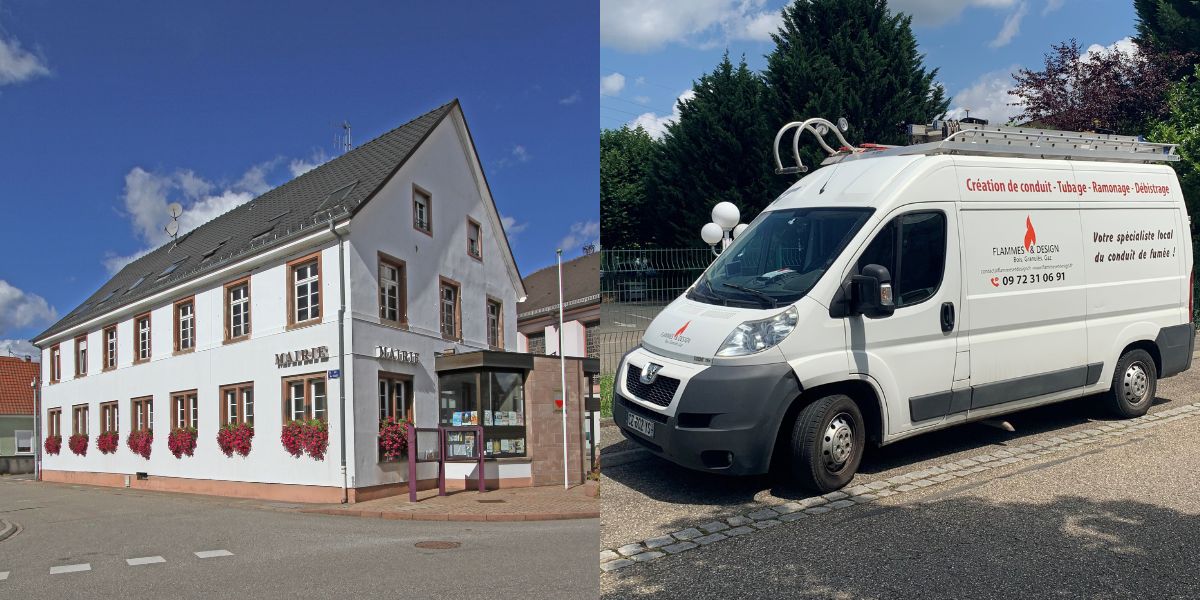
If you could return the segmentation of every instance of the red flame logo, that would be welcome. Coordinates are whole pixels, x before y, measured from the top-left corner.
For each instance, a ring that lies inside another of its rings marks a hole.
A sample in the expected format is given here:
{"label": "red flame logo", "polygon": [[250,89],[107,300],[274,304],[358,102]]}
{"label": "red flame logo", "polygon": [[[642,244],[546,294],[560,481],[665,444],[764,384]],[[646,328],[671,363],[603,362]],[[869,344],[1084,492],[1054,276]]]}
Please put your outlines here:
{"label": "red flame logo", "polygon": [[1027,216],[1026,224],[1027,230],[1024,239],[1024,245],[1027,252],[1031,250],[1032,245],[1036,242],[1036,233],[1029,216]]}
{"label": "red flame logo", "polygon": [[687,321],[680,329],[678,329],[675,333],[673,337],[677,338],[683,334],[689,326],[691,321]]}

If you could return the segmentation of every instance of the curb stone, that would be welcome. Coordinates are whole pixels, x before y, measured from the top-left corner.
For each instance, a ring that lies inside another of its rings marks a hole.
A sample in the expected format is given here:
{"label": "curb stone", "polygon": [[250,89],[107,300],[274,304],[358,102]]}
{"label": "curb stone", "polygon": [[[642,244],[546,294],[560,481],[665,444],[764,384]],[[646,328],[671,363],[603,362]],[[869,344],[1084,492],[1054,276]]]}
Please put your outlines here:
{"label": "curb stone", "polygon": [[[1057,451],[1074,449],[1109,438],[1133,434],[1160,424],[1200,416],[1200,402],[1195,402],[1143,417],[1103,424],[1096,427],[1018,446],[1012,446],[979,456],[967,458],[822,495],[792,501],[779,505],[764,505],[748,512],[678,531],[671,534],[623,545],[616,549],[602,549],[600,559],[601,572],[612,572],[638,563],[655,561],[664,557],[806,518],[872,502],[878,499],[936,485],[999,467],[1035,459]],[[682,540],[661,546],[661,542],[673,539]]]}

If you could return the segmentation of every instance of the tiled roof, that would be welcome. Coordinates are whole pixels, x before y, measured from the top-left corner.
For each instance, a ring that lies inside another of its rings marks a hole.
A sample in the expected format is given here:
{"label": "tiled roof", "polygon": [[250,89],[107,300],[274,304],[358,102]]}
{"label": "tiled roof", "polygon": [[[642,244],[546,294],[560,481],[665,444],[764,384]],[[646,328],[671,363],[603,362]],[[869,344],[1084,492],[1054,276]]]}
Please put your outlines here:
{"label": "tiled roof", "polygon": [[34,409],[34,389],[30,386],[31,382],[39,376],[40,370],[40,364],[35,362],[26,362],[24,358],[10,357],[0,357],[0,415],[33,415]]}
{"label": "tiled roof", "polygon": [[[599,304],[600,282],[600,253],[595,252],[563,263],[563,297],[564,303],[595,297],[595,303]],[[552,265],[531,274],[523,280],[526,288],[527,300],[519,304],[517,310],[519,315],[558,305],[559,300],[557,266]]]}
{"label": "tiled roof", "polygon": [[65,331],[74,326],[215,270],[237,260],[252,256],[328,225],[329,220],[341,221],[352,215],[374,196],[432,131],[459,103],[455,99],[332,160],[180,236],[175,244],[169,243],[130,263],[82,304],[35,338],[35,342]]}

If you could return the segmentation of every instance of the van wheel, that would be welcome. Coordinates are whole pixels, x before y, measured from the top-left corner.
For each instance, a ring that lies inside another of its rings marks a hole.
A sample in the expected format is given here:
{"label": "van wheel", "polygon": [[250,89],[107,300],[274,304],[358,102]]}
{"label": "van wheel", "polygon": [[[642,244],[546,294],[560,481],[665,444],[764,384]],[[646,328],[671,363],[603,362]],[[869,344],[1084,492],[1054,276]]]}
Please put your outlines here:
{"label": "van wheel", "polygon": [[803,408],[796,418],[791,435],[791,472],[802,487],[825,493],[842,488],[852,479],[860,463],[866,440],[866,432],[862,415],[856,403],[848,396],[841,393],[823,397]]}
{"label": "van wheel", "polygon": [[1153,402],[1156,391],[1156,367],[1152,358],[1145,350],[1135,349],[1124,354],[1117,363],[1108,397],[1111,410],[1119,417],[1128,418],[1138,417],[1146,413]]}

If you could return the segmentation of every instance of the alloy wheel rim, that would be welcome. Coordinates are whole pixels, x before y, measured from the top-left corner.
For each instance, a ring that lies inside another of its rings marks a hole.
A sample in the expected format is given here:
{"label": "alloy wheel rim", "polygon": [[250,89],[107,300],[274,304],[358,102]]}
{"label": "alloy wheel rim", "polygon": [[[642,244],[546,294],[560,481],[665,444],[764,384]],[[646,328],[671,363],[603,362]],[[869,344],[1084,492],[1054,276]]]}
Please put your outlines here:
{"label": "alloy wheel rim", "polygon": [[845,413],[839,413],[829,423],[823,433],[821,448],[824,461],[827,468],[832,471],[836,471],[844,467],[852,453],[854,445],[854,431],[850,417]]}

